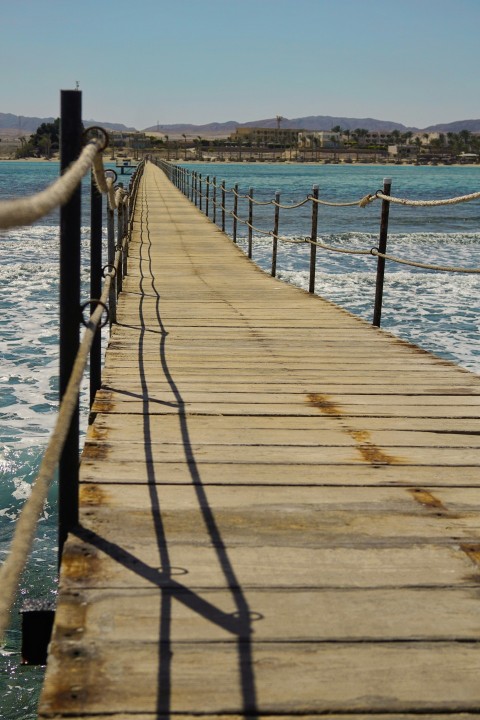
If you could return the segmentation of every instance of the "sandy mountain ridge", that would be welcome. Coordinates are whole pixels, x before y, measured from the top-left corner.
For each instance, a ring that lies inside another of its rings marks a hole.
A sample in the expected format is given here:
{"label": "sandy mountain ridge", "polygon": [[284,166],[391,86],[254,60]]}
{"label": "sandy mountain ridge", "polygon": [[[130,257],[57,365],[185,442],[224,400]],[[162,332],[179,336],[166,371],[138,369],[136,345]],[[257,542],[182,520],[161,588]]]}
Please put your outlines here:
{"label": "sandy mountain ridge", "polygon": [[[403,133],[408,131],[417,132],[452,132],[457,133],[463,130],[467,130],[471,132],[480,132],[480,119],[463,120],[447,123],[440,123],[423,128],[409,127],[397,122],[380,120],[373,118],[353,118],[317,115],[291,119],[281,118],[281,128],[288,129],[299,129],[315,131],[328,131],[337,126],[350,131],[360,128],[373,132],[390,132],[397,130]],[[197,125],[188,123],[166,124],[156,124],[140,130],[144,132],[158,132],[165,134],[181,135],[182,133],[205,137],[210,136],[225,137],[235,132],[237,128],[258,126],[257,127],[273,128],[278,126],[276,117],[240,123],[236,121],[218,122]],[[12,135],[24,135],[34,133],[42,123],[50,123],[54,121],[53,117],[44,118],[20,116],[9,113],[0,113],[0,130],[3,134]],[[84,122],[86,126],[98,125],[114,131],[133,132],[138,129],[123,124],[101,121],[89,120]]]}

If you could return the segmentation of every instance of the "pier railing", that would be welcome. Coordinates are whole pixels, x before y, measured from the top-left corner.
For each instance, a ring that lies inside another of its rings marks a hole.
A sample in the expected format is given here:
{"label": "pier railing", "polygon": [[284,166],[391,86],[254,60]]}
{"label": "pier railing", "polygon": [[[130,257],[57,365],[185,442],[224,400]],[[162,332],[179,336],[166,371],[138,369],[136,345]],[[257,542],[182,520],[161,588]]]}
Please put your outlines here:
{"label": "pier railing", "polygon": [[[238,242],[238,228],[241,223],[248,229],[247,252],[249,259],[253,257],[254,235],[271,239],[271,275],[275,277],[277,273],[279,243],[308,244],[310,248],[309,269],[309,292],[314,294],[317,263],[317,249],[341,254],[369,256],[377,260],[374,308],[372,324],[380,328],[383,301],[386,261],[441,272],[479,274],[480,269],[440,265],[394,256],[387,253],[390,205],[395,204],[406,207],[436,207],[462,203],[480,199],[480,192],[439,200],[411,200],[391,196],[392,179],[385,177],[382,189],[367,193],[355,201],[333,202],[320,198],[318,186],[314,185],[311,192],[298,202],[290,204],[281,203],[279,191],[270,200],[256,200],[254,189],[250,187],[247,194],[240,194],[238,182],[227,188],[224,180],[218,183],[217,178],[162,160],[156,160],[157,165],[163,170],[175,186],[215,223],[226,232],[226,217],[231,218],[231,236],[234,243]],[[361,210],[376,201],[380,202],[378,246],[364,249],[332,246],[321,241],[318,230],[320,210],[322,206],[330,206],[339,209],[357,207]],[[281,214],[299,209],[310,205],[311,216],[310,235],[301,237],[287,237],[280,234]],[[272,206],[271,227],[258,227],[254,222],[254,208],[260,206]],[[245,208],[244,216],[240,212],[240,202]]]}
{"label": "pier railing", "polygon": [[[81,113],[81,91],[61,91],[60,177],[50,186],[33,196],[0,202],[0,231],[32,223],[60,207],[60,292],[59,369],[60,403],[57,418],[30,495],[24,505],[17,521],[8,557],[0,568],[0,642],[4,635],[23,569],[30,553],[39,519],[50,487],[58,467],[59,558],[68,533],[78,522],[79,440],[79,395],[86,368],[90,367],[90,405],[101,382],[101,328],[115,321],[117,298],[127,266],[127,249],[129,221],[136,199],[139,178],[143,168],[142,163],[132,177],[128,191],[116,183],[117,173],[103,166],[103,151],[108,143],[108,134],[101,128],[83,129]],[[90,198],[90,297],[81,302],[81,180],[91,172]],[[30,621],[31,636],[23,639],[22,655],[26,663],[42,662],[47,647],[38,648],[34,640],[38,630]],[[103,195],[107,197],[106,221],[107,229],[107,259],[103,259]],[[37,603],[34,614],[38,623],[46,624]],[[51,609],[44,609],[43,615],[52,615]],[[82,340],[80,336],[81,323],[85,327]]]}

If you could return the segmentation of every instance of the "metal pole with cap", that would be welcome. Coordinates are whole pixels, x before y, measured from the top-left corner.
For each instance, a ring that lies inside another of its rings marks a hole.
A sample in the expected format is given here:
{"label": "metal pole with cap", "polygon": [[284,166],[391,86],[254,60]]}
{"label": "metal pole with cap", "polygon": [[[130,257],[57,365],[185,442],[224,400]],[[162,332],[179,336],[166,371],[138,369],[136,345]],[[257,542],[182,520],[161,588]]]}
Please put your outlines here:
{"label": "metal pole with cap", "polygon": [[[385,258],[379,256],[377,260],[377,274],[376,281],[375,304],[372,324],[380,328],[381,320],[385,269]],[[379,243],[378,249],[379,253],[385,254],[387,245],[388,229],[390,202],[383,199],[382,204]],[[385,178],[383,182],[383,194],[387,196],[390,195],[392,180],[391,178]]]}

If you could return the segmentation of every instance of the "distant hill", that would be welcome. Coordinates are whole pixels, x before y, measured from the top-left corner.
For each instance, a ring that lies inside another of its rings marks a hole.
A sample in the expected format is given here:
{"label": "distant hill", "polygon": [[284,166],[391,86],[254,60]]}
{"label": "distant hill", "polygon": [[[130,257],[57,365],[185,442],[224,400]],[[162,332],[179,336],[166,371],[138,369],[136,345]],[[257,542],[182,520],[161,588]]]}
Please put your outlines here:
{"label": "distant hill", "polygon": [[[371,132],[392,132],[393,130],[419,132],[458,132],[464,129],[474,132],[480,132],[480,120],[468,120],[431,126],[424,129],[406,126],[400,123],[372,118],[352,118],[333,116],[308,116],[292,119],[282,118],[280,127],[288,129],[300,129],[314,131],[328,131],[339,125],[344,130],[351,130],[362,128]],[[144,132],[154,132],[158,130],[162,133],[178,136],[184,134],[202,136],[226,136],[234,133],[237,128],[248,127],[256,127],[273,128],[277,127],[277,118],[268,118],[242,123],[232,121],[199,125],[187,124],[156,125],[145,128]]]}
{"label": "distant hill", "polygon": [[98,126],[102,127],[108,130],[112,130],[120,132],[136,132],[136,128],[125,126],[124,124],[105,122],[107,121],[84,120],[85,127]]}
{"label": "distant hill", "polygon": [[425,128],[425,132],[439,132],[443,133],[452,132],[457,133],[467,129],[470,132],[480,132],[480,119],[475,120],[465,120],[452,122],[450,123],[433,125]]}
{"label": "distant hill", "polygon": [[30,117],[21,116],[8,113],[0,113],[0,129],[16,130],[20,133],[34,133],[39,126],[43,123],[53,123],[55,118],[51,117],[46,118]]}
{"label": "distant hill", "polygon": [[[0,113],[0,130],[5,130],[16,131],[20,134],[30,134],[35,132],[42,123],[52,123],[56,119],[53,117],[48,117],[44,118],[20,116],[9,113]],[[121,131],[135,131],[135,128],[126,126],[122,124],[97,121],[93,120],[83,121],[86,128],[94,125],[98,125],[107,129]]]}
{"label": "distant hill", "polygon": [[144,129],[143,132],[159,132],[165,134],[171,134],[180,136],[182,134],[194,135],[227,136],[235,132],[236,128],[242,125],[235,121],[228,121],[223,123],[214,122],[202,125],[188,124],[157,124]]}
{"label": "distant hill", "polygon": [[[294,119],[282,118],[281,123],[281,128],[317,131],[328,131],[337,125],[346,130],[353,130],[357,128],[363,128],[369,131],[381,131],[388,132],[397,129],[403,132],[410,130],[415,130],[415,128],[408,128],[400,123],[378,120],[371,118],[360,118],[362,119],[331,116],[308,116]],[[212,123],[201,125],[185,124],[157,125],[146,128],[143,132],[150,132],[159,131],[166,134],[179,135],[183,133],[193,135],[225,136],[235,132],[237,128],[259,127],[270,128],[277,128],[277,118],[268,118],[241,123],[233,121],[222,123]]]}
{"label": "distant hill", "polygon": [[[280,127],[288,129],[299,129],[315,131],[328,131],[337,125],[346,130],[352,130],[362,128],[372,132],[390,132],[394,130],[418,132],[459,132],[464,129],[473,132],[480,132],[480,119],[462,120],[449,123],[432,125],[426,128],[408,127],[400,123],[372,118],[353,118],[317,115],[290,119],[282,118]],[[274,128],[278,126],[276,117],[239,123],[233,120],[221,123],[215,122],[199,125],[186,123],[182,124],[163,124],[148,126],[143,132],[159,132],[179,137],[183,134],[204,137],[225,137],[235,132],[237,128],[256,127]],[[34,133],[42,123],[50,123],[54,121],[53,117],[42,118],[21,116],[9,113],[0,113],[0,129],[10,133],[27,134]],[[127,132],[136,132],[135,128],[119,123],[91,120],[85,120],[85,126],[99,125],[111,130]]]}

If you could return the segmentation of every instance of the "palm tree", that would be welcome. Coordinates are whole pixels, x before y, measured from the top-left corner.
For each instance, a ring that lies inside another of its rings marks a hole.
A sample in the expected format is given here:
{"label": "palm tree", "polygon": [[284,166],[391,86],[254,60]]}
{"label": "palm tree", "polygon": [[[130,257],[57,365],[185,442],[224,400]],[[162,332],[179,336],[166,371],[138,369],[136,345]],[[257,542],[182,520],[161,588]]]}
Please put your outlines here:
{"label": "palm tree", "polygon": [[465,129],[461,130],[458,134],[461,140],[462,144],[462,145],[466,151],[469,151],[471,147],[471,132]]}
{"label": "palm tree", "polygon": [[182,136],[184,139],[184,156],[185,162],[187,159],[187,138],[186,134],[182,134]]}
{"label": "palm tree", "polygon": [[364,145],[366,137],[369,135],[369,131],[363,128],[359,128],[355,130],[355,135],[357,136],[360,145]]}

